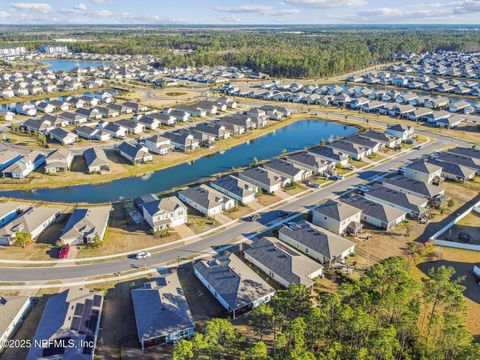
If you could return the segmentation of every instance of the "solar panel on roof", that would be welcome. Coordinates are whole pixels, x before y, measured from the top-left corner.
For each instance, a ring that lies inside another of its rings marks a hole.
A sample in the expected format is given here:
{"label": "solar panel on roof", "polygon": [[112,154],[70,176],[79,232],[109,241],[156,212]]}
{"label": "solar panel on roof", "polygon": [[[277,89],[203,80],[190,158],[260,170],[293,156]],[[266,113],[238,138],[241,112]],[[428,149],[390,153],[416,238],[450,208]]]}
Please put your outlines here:
{"label": "solar panel on roof", "polygon": [[87,299],[85,302],[84,309],[82,316],[81,325],[79,332],[83,334],[86,333],[87,328],[88,324],[87,324],[89,319],[91,315],[92,310],[93,302],[91,299]]}
{"label": "solar panel on roof", "polygon": [[70,329],[78,331],[80,328],[81,321],[81,317],[75,316],[74,316],[71,323]]}
{"label": "solar panel on roof", "polygon": [[95,307],[99,307],[101,304],[102,297],[99,295],[94,295],[93,300],[93,304]]}
{"label": "solar panel on roof", "polygon": [[75,308],[74,315],[77,316],[82,316],[84,307],[84,304],[80,303],[77,303]]}

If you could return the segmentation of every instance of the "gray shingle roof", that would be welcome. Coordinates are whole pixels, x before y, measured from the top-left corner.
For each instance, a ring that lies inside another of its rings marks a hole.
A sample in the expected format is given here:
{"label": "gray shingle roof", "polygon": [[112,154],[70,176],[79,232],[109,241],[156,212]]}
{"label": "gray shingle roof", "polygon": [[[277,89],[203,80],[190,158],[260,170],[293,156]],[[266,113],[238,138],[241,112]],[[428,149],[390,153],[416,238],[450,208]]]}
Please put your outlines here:
{"label": "gray shingle roof", "polygon": [[410,163],[407,167],[406,165],[406,169],[409,169],[417,171],[422,173],[431,174],[441,169],[439,166],[429,163],[423,160],[417,160]]}
{"label": "gray shingle roof", "polygon": [[342,237],[327,230],[307,222],[292,226],[293,227],[283,226],[278,232],[302,244],[306,247],[321,254],[325,257],[331,259],[337,257],[347,250],[355,246],[356,244]]}
{"label": "gray shingle roof", "polygon": [[179,193],[194,202],[207,209],[211,209],[225,203],[226,201],[231,200],[230,198],[216,190],[209,187],[205,185],[200,185],[200,186],[189,188],[185,190],[180,191]]}
{"label": "gray shingle roof", "polygon": [[262,238],[253,242],[244,252],[285,280],[290,283],[301,284],[308,286],[312,286],[314,282],[308,278],[309,275],[322,269],[323,266],[314,261],[275,238],[270,237],[266,238]]}
{"label": "gray shingle roof", "polygon": [[404,208],[406,208],[419,213],[422,213],[426,208],[422,205],[426,203],[426,199],[414,195],[408,194],[395,190],[385,187],[378,184],[371,187],[367,194],[367,195],[396,204]]}
{"label": "gray shingle roof", "polygon": [[300,173],[304,172],[304,170],[296,166],[295,165],[284,160],[278,159],[274,159],[265,164],[264,167],[269,170],[294,177],[298,175]]}
{"label": "gray shingle roof", "polygon": [[237,195],[242,198],[254,194],[257,188],[245,181],[230,175],[219,178],[211,183],[223,189],[224,189],[230,193]]}
{"label": "gray shingle roof", "polygon": [[167,335],[177,331],[189,329],[195,327],[192,316],[177,274],[173,273],[159,279],[154,279],[142,288],[134,289],[131,293],[135,315],[137,331],[139,340],[146,340],[156,338],[163,335]]}
{"label": "gray shingle roof", "polygon": [[423,195],[430,198],[435,196],[441,193],[442,189],[438,186],[437,186],[420,181],[408,178],[408,177],[398,175],[390,178],[384,178],[383,183],[385,185],[391,184],[391,185],[419,194]]}
{"label": "gray shingle roof", "polygon": [[356,195],[346,199],[342,199],[342,202],[348,203],[350,205],[362,210],[363,214],[367,215],[371,217],[379,220],[386,223],[389,223],[399,218],[405,214],[405,212],[401,210],[385,205],[372,201],[368,200],[361,196]]}
{"label": "gray shingle roof", "polygon": [[273,293],[274,289],[235,255],[228,255],[216,257],[208,261],[202,260],[195,264],[194,268],[227,303],[231,309],[237,309],[249,304],[258,299]]}
{"label": "gray shingle roof", "polygon": [[264,184],[271,186],[277,185],[283,182],[284,180],[282,177],[275,174],[262,168],[258,167],[254,167],[254,168],[243,171],[242,174],[246,177],[250,178]]}
{"label": "gray shingle roof", "polygon": [[321,204],[312,211],[322,214],[341,222],[342,221],[351,217],[360,212],[360,210],[343,202],[339,202],[334,200],[329,200],[322,204]]}

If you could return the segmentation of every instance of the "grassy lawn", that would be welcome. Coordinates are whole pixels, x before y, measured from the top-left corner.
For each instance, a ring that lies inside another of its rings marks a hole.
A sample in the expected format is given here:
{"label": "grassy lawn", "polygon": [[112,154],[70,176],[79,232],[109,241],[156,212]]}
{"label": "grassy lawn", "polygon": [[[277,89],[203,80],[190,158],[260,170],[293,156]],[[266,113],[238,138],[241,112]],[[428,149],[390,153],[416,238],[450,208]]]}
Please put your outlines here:
{"label": "grassy lawn", "polygon": [[373,156],[369,157],[369,161],[370,160],[374,162],[379,161],[385,158],[386,155],[384,155],[380,152],[376,153]]}
{"label": "grassy lawn", "polygon": [[362,161],[351,159],[350,162],[351,165],[358,169],[358,168],[362,168],[361,167],[369,165],[369,163],[364,161]]}
{"label": "grassy lawn", "polygon": [[219,222],[212,218],[208,218],[204,216],[197,212],[194,212],[189,209],[188,220],[188,225],[193,232],[197,234],[207,231],[220,225]]}
{"label": "grassy lawn", "polygon": [[157,245],[166,244],[179,239],[179,237],[175,232],[171,232],[169,236],[162,238],[156,238],[146,230],[139,230],[134,232],[116,228],[109,228],[104,240],[101,245],[95,248],[82,246],[79,251],[77,257],[80,258],[100,256],[109,255],[117,253],[128,252]]}
{"label": "grassy lawn", "polygon": [[233,208],[227,211],[226,214],[229,217],[233,219],[237,219],[246,215],[255,210],[251,208],[248,206],[242,205],[238,205]]}
{"label": "grassy lawn", "polygon": [[261,194],[263,195],[257,196],[256,200],[263,206],[267,206],[277,202],[281,200],[281,198],[275,195],[265,194]]}
{"label": "grassy lawn", "polygon": [[48,244],[32,244],[23,248],[19,246],[14,245],[10,246],[0,246],[0,258],[10,260],[8,259],[37,260],[51,260],[52,258],[50,255],[53,246]]}
{"label": "grassy lawn", "polygon": [[284,188],[283,191],[289,194],[289,195],[293,195],[297,194],[306,190],[306,186],[300,183],[293,183],[292,185]]}

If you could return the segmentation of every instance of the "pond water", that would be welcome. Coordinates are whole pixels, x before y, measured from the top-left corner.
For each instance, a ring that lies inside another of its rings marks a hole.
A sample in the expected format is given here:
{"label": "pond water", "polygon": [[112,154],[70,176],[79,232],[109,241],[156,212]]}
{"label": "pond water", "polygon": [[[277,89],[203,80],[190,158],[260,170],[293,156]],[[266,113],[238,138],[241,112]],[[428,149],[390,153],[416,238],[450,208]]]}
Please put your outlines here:
{"label": "pond water", "polygon": [[260,161],[280,155],[283,149],[289,152],[299,150],[319,144],[321,140],[352,135],[359,131],[354,126],[346,126],[336,123],[317,120],[302,120],[286,126],[252,141],[231,148],[223,152],[203,157],[191,163],[186,163],[156,171],[148,175],[115,180],[107,183],[78,185],[66,188],[40,189],[29,191],[16,191],[0,192],[0,196],[37,200],[64,202],[86,202],[90,203],[113,202],[125,199],[131,199],[145,194],[162,192],[180,186],[208,178],[215,174],[252,164],[255,158]]}
{"label": "pond water", "polygon": [[108,66],[112,64],[112,62],[106,61],[92,61],[74,60],[55,59],[51,60],[39,60],[39,63],[47,64],[48,65],[47,69],[54,71],[64,71],[68,72],[77,67],[85,68],[90,67]]}

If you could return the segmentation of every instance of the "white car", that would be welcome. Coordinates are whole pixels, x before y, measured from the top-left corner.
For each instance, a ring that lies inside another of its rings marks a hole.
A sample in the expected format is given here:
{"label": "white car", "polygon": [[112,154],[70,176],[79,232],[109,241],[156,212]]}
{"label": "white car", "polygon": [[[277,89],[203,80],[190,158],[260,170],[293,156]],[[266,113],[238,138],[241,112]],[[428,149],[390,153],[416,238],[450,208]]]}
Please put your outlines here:
{"label": "white car", "polygon": [[137,253],[135,256],[135,258],[138,260],[145,259],[151,257],[151,254],[150,253],[146,251],[144,251]]}

